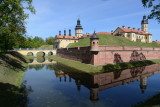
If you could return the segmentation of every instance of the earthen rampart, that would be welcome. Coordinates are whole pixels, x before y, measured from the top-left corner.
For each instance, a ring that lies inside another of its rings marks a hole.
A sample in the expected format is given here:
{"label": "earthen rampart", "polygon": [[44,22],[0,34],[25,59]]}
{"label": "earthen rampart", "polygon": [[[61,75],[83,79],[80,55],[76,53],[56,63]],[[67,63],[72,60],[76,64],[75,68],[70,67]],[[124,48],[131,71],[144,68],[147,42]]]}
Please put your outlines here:
{"label": "earthen rampart", "polygon": [[129,62],[145,60],[160,59],[160,48],[150,47],[139,47],[121,46],[99,46],[99,39],[95,32],[94,34],[90,39],[90,46],[80,47],[67,48],[63,48],[57,49],[57,56],[60,57],[69,59],[79,61],[83,63],[95,65],[100,65],[118,63]]}

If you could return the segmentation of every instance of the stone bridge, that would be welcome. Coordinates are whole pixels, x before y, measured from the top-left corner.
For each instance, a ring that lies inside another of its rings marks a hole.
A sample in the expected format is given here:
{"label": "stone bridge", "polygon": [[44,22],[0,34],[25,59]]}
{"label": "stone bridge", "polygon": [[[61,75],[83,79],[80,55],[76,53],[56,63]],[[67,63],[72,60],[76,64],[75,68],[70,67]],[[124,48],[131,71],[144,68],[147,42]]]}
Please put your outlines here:
{"label": "stone bridge", "polygon": [[41,49],[37,48],[39,49],[33,48],[19,48],[17,49],[13,49],[16,51],[22,54],[23,55],[28,55],[30,52],[32,55],[33,56],[37,56],[37,53],[42,52],[43,54],[43,56],[48,56],[49,52],[51,55],[56,55],[56,49],[51,48],[53,49]]}

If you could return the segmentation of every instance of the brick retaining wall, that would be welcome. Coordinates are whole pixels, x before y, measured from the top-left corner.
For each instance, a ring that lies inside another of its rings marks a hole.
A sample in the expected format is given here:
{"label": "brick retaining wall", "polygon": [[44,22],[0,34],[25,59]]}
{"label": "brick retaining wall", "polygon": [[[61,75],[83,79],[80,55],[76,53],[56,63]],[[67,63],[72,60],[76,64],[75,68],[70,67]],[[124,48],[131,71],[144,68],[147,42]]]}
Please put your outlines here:
{"label": "brick retaining wall", "polygon": [[87,47],[83,47],[65,48],[57,49],[57,56],[69,59],[78,61],[89,64],[98,65],[108,64],[117,63],[133,61],[146,60],[156,59],[160,59],[160,48],[142,47],[138,47],[120,46],[99,46],[99,52],[97,54],[90,52],[91,46],[85,46]]}

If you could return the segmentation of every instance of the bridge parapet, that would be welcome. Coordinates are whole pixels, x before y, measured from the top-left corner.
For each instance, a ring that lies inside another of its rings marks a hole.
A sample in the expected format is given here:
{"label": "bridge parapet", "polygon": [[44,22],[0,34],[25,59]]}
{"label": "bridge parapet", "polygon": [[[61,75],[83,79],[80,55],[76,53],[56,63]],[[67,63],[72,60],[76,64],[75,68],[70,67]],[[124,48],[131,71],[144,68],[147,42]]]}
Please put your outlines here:
{"label": "bridge parapet", "polygon": [[55,49],[53,48],[14,48],[14,51],[21,50],[56,50],[56,47]]}
{"label": "bridge parapet", "polygon": [[44,53],[44,56],[48,56],[49,53],[52,53],[52,55],[56,55],[56,49],[50,48],[52,49],[48,48],[44,48],[46,49],[40,48],[15,48],[14,51],[16,51],[22,54],[23,55],[27,55],[28,53],[32,53],[33,56],[37,56],[37,53],[42,52]]}

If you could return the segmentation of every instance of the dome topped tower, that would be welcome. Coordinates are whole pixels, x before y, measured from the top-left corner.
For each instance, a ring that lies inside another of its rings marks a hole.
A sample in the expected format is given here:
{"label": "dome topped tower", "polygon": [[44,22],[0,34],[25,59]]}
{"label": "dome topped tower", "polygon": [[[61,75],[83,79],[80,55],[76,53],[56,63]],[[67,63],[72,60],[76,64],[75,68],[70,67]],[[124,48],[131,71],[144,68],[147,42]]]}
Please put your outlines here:
{"label": "dome topped tower", "polygon": [[77,22],[77,24],[75,28],[75,36],[80,37],[82,36],[83,29],[80,23],[80,19],[78,19]]}
{"label": "dome topped tower", "polygon": [[148,20],[144,14],[142,21],[141,22],[141,30],[147,33],[148,33]]}

